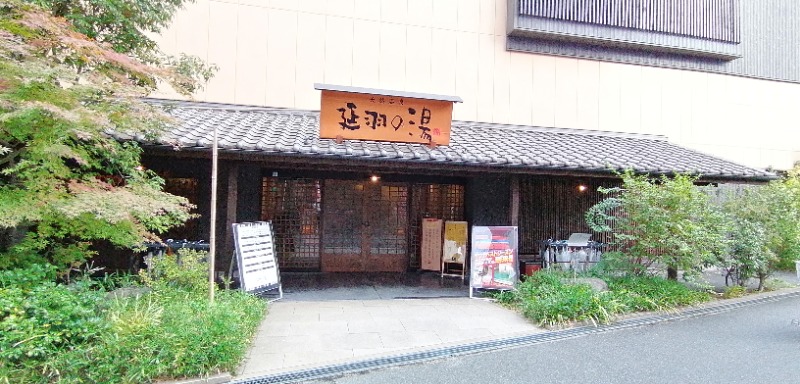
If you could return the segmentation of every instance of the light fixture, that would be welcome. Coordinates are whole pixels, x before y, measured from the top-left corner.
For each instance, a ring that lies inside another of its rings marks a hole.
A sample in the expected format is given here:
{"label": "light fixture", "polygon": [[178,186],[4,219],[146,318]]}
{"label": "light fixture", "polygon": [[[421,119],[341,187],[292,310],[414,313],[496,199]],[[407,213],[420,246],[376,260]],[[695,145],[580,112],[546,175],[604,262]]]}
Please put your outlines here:
{"label": "light fixture", "polygon": [[381,178],[377,175],[374,175],[370,176],[370,181],[374,183],[378,182],[380,179]]}
{"label": "light fixture", "polygon": [[579,192],[584,192],[589,188],[586,185],[582,184],[579,184],[577,188]]}
{"label": "light fixture", "polygon": [[144,166],[140,165],[139,165],[135,167],[135,170],[140,171],[140,172],[145,170]]}

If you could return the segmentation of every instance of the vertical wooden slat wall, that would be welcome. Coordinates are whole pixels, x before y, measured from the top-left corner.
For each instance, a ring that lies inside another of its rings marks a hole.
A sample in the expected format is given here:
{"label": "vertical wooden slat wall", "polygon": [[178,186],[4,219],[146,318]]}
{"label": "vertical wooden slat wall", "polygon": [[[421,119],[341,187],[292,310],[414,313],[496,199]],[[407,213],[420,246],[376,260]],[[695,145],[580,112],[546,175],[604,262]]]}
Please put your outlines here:
{"label": "vertical wooden slat wall", "polygon": [[675,34],[729,42],[739,42],[740,38],[737,23],[738,0],[550,0],[546,1],[536,0],[519,0],[519,11],[521,15],[636,29]]}
{"label": "vertical wooden slat wall", "polygon": [[[599,187],[611,187],[619,185],[616,181],[604,179],[595,179],[583,180],[572,178],[525,178],[520,180],[520,205],[519,220],[520,254],[534,254],[539,252],[541,242],[550,239],[556,240],[567,239],[571,233],[592,233],[585,221],[585,213],[590,207],[599,202],[606,196],[597,191]],[[593,233],[592,240],[606,242],[610,240],[607,234]],[[581,191],[577,188],[581,185],[587,186],[586,191]]]}

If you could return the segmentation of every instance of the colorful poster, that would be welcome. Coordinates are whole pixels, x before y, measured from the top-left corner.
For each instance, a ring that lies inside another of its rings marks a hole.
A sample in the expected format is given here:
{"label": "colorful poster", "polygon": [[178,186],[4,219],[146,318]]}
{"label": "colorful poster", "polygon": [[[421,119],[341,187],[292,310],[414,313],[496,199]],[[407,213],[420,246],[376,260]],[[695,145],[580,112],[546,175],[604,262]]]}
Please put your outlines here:
{"label": "colorful poster", "polygon": [[434,218],[423,218],[422,223],[421,256],[421,270],[439,271],[441,266],[442,244],[442,220]]}
{"label": "colorful poster", "polygon": [[490,227],[476,226],[472,228],[471,266],[470,285],[473,288],[498,289],[512,289],[518,281],[517,240],[517,226],[494,226]]}
{"label": "colorful poster", "polygon": [[465,257],[468,233],[467,221],[445,221],[444,238],[443,262],[452,263],[465,264]]}

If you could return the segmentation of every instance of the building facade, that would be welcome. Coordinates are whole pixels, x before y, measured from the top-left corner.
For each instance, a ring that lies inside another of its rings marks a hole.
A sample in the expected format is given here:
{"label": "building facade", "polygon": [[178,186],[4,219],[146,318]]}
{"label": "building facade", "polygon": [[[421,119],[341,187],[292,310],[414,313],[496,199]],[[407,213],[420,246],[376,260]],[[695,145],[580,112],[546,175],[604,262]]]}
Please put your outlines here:
{"label": "building facade", "polygon": [[[321,271],[407,271],[419,267],[419,224],[424,216],[467,221],[472,225],[520,225],[520,252],[535,255],[540,241],[586,231],[582,213],[600,198],[595,188],[615,184],[614,170],[630,168],[645,173],[698,172],[708,182],[761,182],[773,177],[763,169],[788,169],[800,158],[794,101],[800,96],[800,51],[800,5],[790,0],[756,2],[733,0],[544,1],[518,0],[198,0],[184,9],[158,39],[165,52],[194,54],[218,66],[220,70],[193,102],[175,103],[176,116],[182,121],[163,142],[146,146],[145,164],[166,177],[168,190],[193,198],[202,214],[208,211],[209,137],[212,127],[219,129],[221,154],[220,212],[224,213],[216,224],[228,255],[231,248],[230,223],[270,219],[276,227],[280,265],[285,269]],[[314,83],[457,96],[464,101],[454,105],[451,144],[437,148],[422,145],[319,139],[320,94]],[[202,217],[190,230],[205,234],[210,224]],[[184,149],[175,153],[166,143],[179,141]],[[167,89],[156,96],[177,100]]]}
{"label": "building facade", "polygon": [[[312,84],[322,83],[459,96],[465,101],[455,106],[454,120],[664,135],[674,143],[756,168],[789,169],[800,157],[795,101],[800,95],[800,51],[800,5],[791,0],[747,1],[733,0],[609,1],[403,0],[199,0],[178,14],[173,25],[159,38],[166,52],[194,54],[219,66],[219,71],[196,100],[204,101],[308,110],[319,110],[319,93]],[[588,3],[606,9],[610,23],[628,13],[651,14],[666,25],[686,25],[687,32],[638,29],[625,24],[604,28],[619,34],[595,39],[557,40],[561,20],[562,36],[601,35],[604,20],[569,21],[569,16],[559,16],[558,11],[571,7],[588,14]],[[691,36],[691,30],[720,24],[730,22],[731,37]],[[556,30],[533,39],[529,20],[543,20],[555,25]],[[609,41],[634,40],[638,37],[645,41],[622,50],[601,50]],[[637,10],[623,8],[624,4],[639,5]],[[673,8],[651,9],[663,4],[672,4]],[[523,8],[528,4],[542,4],[536,9]],[[714,10],[732,8],[713,16]]]}

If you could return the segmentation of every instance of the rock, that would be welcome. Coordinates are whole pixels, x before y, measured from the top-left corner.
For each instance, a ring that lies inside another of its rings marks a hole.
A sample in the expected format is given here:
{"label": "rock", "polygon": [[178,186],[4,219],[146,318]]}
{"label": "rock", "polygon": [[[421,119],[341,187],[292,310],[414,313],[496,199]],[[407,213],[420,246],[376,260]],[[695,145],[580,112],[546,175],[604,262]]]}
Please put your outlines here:
{"label": "rock", "polygon": [[152,290],[147,287],[123,287],[110,292],[106,295],[108,299],[125,298],[135,297],[137,298],[146,294]]}
{"label": "rock", "polygon": [[608,287],[605,281],[601,279],[597,278],[567,278],[561,280],[565,284],[570,284],[574,285],[581,284],[587,284],[591,286],[593,290],[600,292],[608,291]]}

